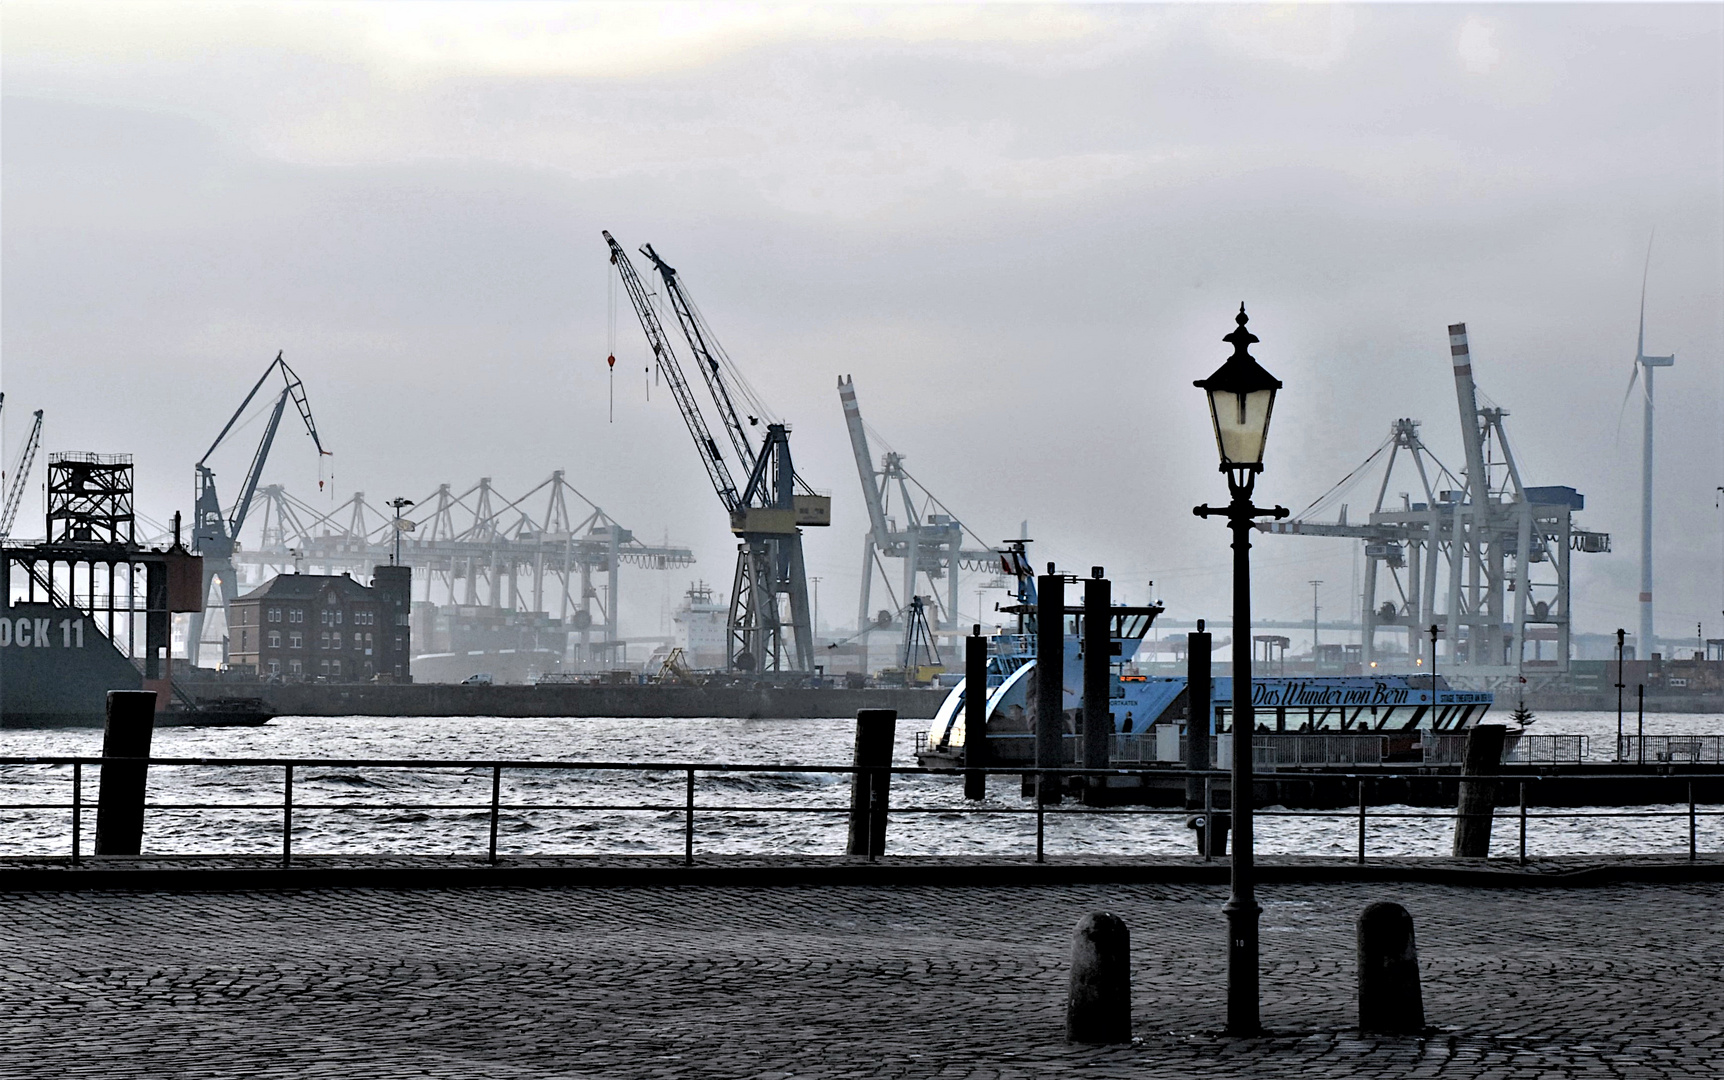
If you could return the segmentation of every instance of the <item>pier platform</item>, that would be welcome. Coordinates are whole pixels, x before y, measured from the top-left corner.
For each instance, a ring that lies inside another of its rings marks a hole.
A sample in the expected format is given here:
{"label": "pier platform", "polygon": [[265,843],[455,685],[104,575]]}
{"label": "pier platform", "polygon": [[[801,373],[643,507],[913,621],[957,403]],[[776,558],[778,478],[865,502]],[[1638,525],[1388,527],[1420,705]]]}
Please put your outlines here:
{"label": "pier platform", "polygon": [[[1724,936],[1716,916],[1724,886],[1698,882],[1487,888],[1411,882],[1286,881],[1263,886],[1263,1039],[1222,1038],[1225,886],[1199,883],[741,888],[717,886],[245,889],[212,892],[0,890],[1,1077],[587,1078],[1022,1077],[1699,1077],[1724,1071]],[[1429,1036],[1364,1038],[1354,1031],[1354,919],[1369,902],[1401,902],[1416,918]],[[1132,932],[1135,1043],[1108,1048],[1065,1043],[1062,1012],[1072,929],[1093,910],[1116,912]]]}

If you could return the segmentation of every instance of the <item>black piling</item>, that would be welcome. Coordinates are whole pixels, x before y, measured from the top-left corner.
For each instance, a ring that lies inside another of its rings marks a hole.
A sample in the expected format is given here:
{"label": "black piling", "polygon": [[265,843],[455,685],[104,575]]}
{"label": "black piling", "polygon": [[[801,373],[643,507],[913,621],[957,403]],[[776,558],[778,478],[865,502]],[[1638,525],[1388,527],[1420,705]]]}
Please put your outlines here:
{"label": "black piling", "polygon": [[[1111,582],[1103,576],[1103,567],[1092,567],[1092,577],[1084,581],[1082,636],[1082,766],[1087,769],[1105,769],[1110,765],[1114,726],[1111,705],[1113,650],[1111,600]],[[1104,792],[1106,777],[1084,777],[1085,802],[1097,801]]]}
{"label": "black piling", "polygon": [[[98,799],[95,855],[141,855],[145,795],[148,765],[144,760],[106,763],[102,765]],[[103,758],[147,759],[150,754],[157,694],[152,691],[111,691],[107,694]]]}
{"label": "black piling", "polygon": [[1131,1039],[1130,941],[1128,929],[1123,921],[1111,913],[1097,912],[1084,916],[1074,932],[1067,1004],[1067,1040],[1076,1043],[1105,1044],[1129,1043]]}
{"label": "black piling", "polygon": [[1413,919],[1400,904],[1379,901],[1368,906],[1357,920],[1357,946],[1359,1026],[1362,1033],[1418,1035],[1425,1030],[1425,1024]]}
{"label": "black piling", "polygon": [[982,771],[988,764],[986,725],[988,642],[982,634],[980,624],[975,624],[966,644],[965,668],[966,680],[964,725],[965,799],[982,800],[986,793],[986,774]]}
{"label": "black piling", "polygon": [[[1034,709],[1035,763],[1039,771],[1064,767],[1064,627],[1065,621],[1064,576],[1055,573],[1051,562],[1048,574],[1039,576],[1037,582],[1036,644],[1037,666],[1035,681],[1036,700]],[[1036,796],[1043,804],[1061,802],[1061,787],[1058,775],[1038,771]]]}
{"label": "black piling", "polygon": [[1465,749],[1457,801],[1452,854],[1460,858],[1487,858],[1489,853],[1496,785],[1495,777],[1500,767],[1506,729],[1502,724],[1479,724],[1470,729]]}
{"label": "black piling", "polygon": [[[1213,715],[1211,669],[1213,636],[1204,629],[1204,621],[1199,619],[1196,632],[1189,634],[1187,655],[1188,669],[1185,767],[1190,771],[1210,770],[1210,729]],[[1206,801],[1206,781],[1196,776],[1186,779],[1186,806],[1189,826],[1193,829],[1200,854],[1223,857],[1226,853],[1228,825],[1226,816],[1215,811]]]}
{"label": "black piling", "polygon": [[895,733],[896,709],[864,709],[857,712],[853,765],[859,770],[852,775],[852,794],[847,851],[848,855],[865,855],[872,859],[884,853],[888,815],[890,771]]}

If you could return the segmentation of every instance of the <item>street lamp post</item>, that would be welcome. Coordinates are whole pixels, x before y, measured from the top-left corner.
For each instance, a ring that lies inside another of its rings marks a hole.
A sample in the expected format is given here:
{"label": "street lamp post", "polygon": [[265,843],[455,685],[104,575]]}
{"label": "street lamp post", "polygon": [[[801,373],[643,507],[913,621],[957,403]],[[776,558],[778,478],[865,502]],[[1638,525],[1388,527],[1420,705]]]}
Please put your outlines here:
{"label": "street lamp post", "polygon": [[1231,502],[1225,507],[1197,506],[1193,511],[1198,517],[1224,516],[1233,532],[1232,759],[1231,791],[1233,838],[1230,897],[1223,909],[1229,924],[1226,1032],[1237,1037],[1261,1034],[1259,1014],[1259,906],[1255,900],[1252,814],[1254,709],[1252,705],[1249,550],[1254,518],[1286,518],[1290,512],[1284,507],[1258,508],[1250,502],[1256,476],[1263,469],[1263,451],[1275,396],[1282,384],[1250,357],[1248,346],[1260,340],[1245,328],[1248,320],[1243,303],[1236,318],[1237,328],[1223,339],[1234,346],[1234,354],[1211,376],[1194,384],[1206,392],[1220,455],[1220,470],[1227,476]]}
{"label": "street lamp post", "polygon": [[415,505],[413,500],[398,497],[385,504],[395,509],[395,516],[392,524],[394,535],[391,565],[400,565],[401,533],[413,527],[413,523],[405,520],[402,516],[402,512],[405,508]]}

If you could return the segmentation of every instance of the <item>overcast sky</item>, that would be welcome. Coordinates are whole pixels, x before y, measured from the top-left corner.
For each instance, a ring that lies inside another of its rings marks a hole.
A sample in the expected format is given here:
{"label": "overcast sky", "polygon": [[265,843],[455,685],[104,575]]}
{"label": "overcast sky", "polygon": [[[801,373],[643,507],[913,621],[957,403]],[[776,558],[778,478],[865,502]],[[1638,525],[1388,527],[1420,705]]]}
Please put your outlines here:
{"label": "overcast sky", "polygon": [[[1658,378],[1658,632],[1724,636],[1724,274],[1724,6],[1029,6],[8,4],[3,18],[3,334],[8,460],[34,408],[47,410],[46,449],[134,453],[143,512],[159,520],[191,507],[192,464],[278,349],[298,369],[333,458],[321,466],[302,433],[284,426],[266,477],[311,500],[333,467],[326,506],[362,489],[374,502],[491,476],[504,492],[521,492],[557,469],[628,528],[695,548],[694,572],[626,574],[625,633],[658,633],[661,606],[697,575],[728,589],[734,542],[667,393],[644,388],[645,345],[625,299],[618,314],[615,422],[607,422],[608,228],[631,250],[649,241],[674,265],[746,376],[793,429],[798,471],[835,497],[835,526],[807,537],[827,624],[852,621],[865,512],[834,385],[853,374],[864,414],[924,482],[985,538],[1005,538],[1028,520],[1036,560],[1079,571],[1104,564],[1127,599],[1165,598],[1172,617],[1223,617],[1229,600],[1225,527],[1189,509],[1224,497],[1197,379],[1219,364],[1238,303],[1248,304],[1260,361],[1284,381],[1259,497],[1301,509],[1366,457],[1405,415],[1452,468],[1462,460],[1445,325],[1467,321],[1481,390],[1504,408],[1526,480],[1581,489],[1585,525],[1614,534],[1614,553],[1576,558],[1578,631],[1634,628],[1638,585],[1639,417],[1617,418],[1632,364],[1643,260],[1654,232],[1646,306],[1648,352],[1678,357]],[[1258,614],[1308,618],[1312,579],[1323,579],[1325,618],[1346,616],[1355,550],[1342,540],[1262,538],[1256,552]],[[215,462],[231,497],[254,435]]]}

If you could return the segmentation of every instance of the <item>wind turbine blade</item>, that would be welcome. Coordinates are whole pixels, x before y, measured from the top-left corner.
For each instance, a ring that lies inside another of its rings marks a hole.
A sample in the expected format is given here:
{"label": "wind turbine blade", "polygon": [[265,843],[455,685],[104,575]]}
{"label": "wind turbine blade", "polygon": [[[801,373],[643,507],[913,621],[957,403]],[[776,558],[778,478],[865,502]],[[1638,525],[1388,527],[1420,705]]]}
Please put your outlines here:
{"label": "wind turbine blade", "polygon": [[1619,410],[1619,414],[1616,429],[1616,435],[1619,440],[1622,424],[1626,414],[1626,407],[1633,394],[1640,369],[1640,363],[1636,360],[1632,374]]}

